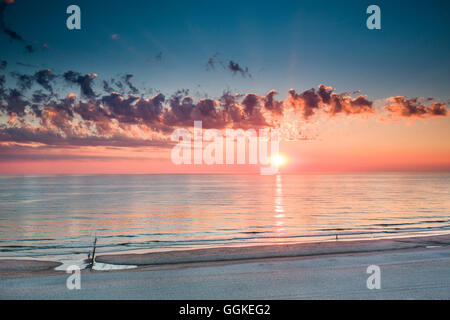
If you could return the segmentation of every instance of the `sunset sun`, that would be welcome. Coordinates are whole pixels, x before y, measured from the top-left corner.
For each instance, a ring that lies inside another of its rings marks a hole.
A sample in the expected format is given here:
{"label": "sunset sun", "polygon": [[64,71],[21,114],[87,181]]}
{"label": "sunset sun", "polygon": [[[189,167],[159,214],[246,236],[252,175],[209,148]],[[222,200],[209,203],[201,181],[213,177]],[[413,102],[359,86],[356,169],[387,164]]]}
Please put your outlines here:
{"label": "sunset sun", "polygon": [[270,160],[270,162],[273,166],[277,167],[281,167],[285,165],[287,162],[287,158],[283,155],[278,153],[278,154],[273,155]]}

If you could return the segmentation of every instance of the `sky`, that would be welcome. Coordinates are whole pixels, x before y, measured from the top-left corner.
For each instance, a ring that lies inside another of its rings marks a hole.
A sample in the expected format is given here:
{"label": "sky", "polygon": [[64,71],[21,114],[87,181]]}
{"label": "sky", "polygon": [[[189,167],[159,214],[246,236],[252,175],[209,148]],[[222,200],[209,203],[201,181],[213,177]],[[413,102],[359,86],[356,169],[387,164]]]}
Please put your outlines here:
{"label": "sky", "polygon": [[[448,111],[450,96],[450,3],[446,1],[116,1],[48,1],[2,0],[0,46],[0,173],[5,174],[243,172],[255,170],[252,166],[188,165],[175,166],[170,159],[171,149],[170,134],[177,128],[192,128],[193,120],[202,120],[204,127],[217,129],[280,128],[283,133],[280,149],[288,160],[283,172],[412,171],[450,171],[450,123]],[[76,3],[81,9],[81,30],[68,30],[66,7]],[[381,8],[381,30],[368,30],[366,8],[373,3]]]}

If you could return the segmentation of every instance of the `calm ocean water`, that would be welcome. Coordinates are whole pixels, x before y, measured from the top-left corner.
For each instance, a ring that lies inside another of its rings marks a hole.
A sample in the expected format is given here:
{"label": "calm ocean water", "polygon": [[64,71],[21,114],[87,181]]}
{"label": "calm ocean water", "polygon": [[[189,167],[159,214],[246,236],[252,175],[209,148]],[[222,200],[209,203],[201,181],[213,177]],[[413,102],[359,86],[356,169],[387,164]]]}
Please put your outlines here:
{"label": "calm ocean water", "polygon": [[0,176],[0,257],[49,257],[53,259],[70,256],[85,257],[91,248],[94,237],[98,237],[98,252],[111,252],[135,250],[148,251],[220,246],[286,243],[335,239],[336,234],[342,239],[428,234],[450,232],[450,174],[336,174],[259,176],[233,175],[105,175],[81,176]]}

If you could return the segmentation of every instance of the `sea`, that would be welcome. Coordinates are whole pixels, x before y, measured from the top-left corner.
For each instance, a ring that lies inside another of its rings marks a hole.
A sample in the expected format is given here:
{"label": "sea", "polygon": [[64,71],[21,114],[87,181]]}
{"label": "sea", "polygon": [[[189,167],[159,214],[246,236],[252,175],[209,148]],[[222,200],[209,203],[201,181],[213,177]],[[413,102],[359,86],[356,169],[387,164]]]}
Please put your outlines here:
{"label": "sea", "polygon": [[123,252],[139,253],[230,246],[246,246],[360,239],[369,239],[450,233],[450,173],[347,173],[343,174],[315,174],[263,176],[255,175],[102,175],[0,176],[0,259],[23,258],[49,260],[80,264],[93,249],[93,242],[97,237],[96,254]]}

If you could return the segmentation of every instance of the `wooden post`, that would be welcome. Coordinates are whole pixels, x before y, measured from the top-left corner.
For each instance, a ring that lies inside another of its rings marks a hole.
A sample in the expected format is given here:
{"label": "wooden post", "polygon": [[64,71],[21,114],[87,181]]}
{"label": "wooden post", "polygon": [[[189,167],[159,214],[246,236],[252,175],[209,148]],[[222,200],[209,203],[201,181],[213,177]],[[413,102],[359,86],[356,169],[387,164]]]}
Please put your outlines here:
{"label": "wooden post", "polygon": [[95,262],[95,256],[96,246],[97,238],[96,236],[93,244],[93,249],[92,256],[89,266],[88,266],[91,271],[93,267]]}

